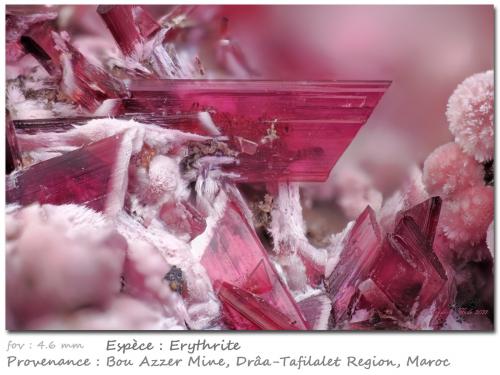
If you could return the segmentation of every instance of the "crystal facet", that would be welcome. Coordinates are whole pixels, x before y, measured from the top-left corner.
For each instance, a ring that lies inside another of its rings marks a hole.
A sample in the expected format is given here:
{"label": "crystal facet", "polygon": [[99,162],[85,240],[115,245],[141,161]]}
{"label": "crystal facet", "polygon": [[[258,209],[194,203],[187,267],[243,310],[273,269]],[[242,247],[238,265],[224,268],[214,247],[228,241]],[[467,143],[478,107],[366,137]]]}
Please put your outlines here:
{"label": "crystal facet", "polygon": [[225,308],[230,308],[234,311],[228,312],[231,316],[229,324],[236,329],[249,326],[247,322],[240,322],[241,319],[245,319],[259,329],[266,330],[299,330],[297,322],[290,319],[289,317],[273,307],[262,298],[226,282],[223,282],[218,292],[218,295]]}
{"label": "crystal facet", "polygon": [[351,307],[353,299],[357,292],[357,288],[361,282],[367,278],[372,270],[373,265],[380,253],[381,239],[381,231],[376,219],[374,211],[368,206],[358,218],[352,228],[337,265],[327,279],[327,289],[332,299],[334,319],[338,322],[346,318]]}
{"label": "crystal facet", "polygon": [[[389,329],[404,328],[426,309],[432,309],[431,327],[438,327],[447,311],[446,304],[450,302],[451,290],[447,274],[432,247],[439,215],[441,201],[439,197],[433,197],[397,215],[395,233],[388,233],[382,241],[374,216],[368,215],[370,209],[365,210],[357,220],[350,233],[339,260],[328,280],[327,286],[333,302],[335,323],[346,327],[364,329],[371,327]],[[438,300],[437,306],[432,304]]]}
{"label": "crystal facet", "polygon": [[101,68],[91,64],[67,39],[64,35],[57,33],[49,23],[41,23],[35,25],[21,37],[21,41],[26,51],[30,52],[49,73],[60,78],[62,91],[70,98],[87,109],[93,111],[101,104],[104,99],[117,97],[125,94],[125,88],[121,82]]}
{"label": "crystal facet", "polygon": [[[287,287],[278,275],[259,239],[254,231],[249,225],[235,202],[230,201],[209,245],[205,251],[201,261],[215,287],[223,282],[228,283],[242,290],[246,289],[248,293],[252,292],[281,314],[287,317],[290,327],[284,327],[275,329],[308,329],[306,323],[296,303],[293,299]],[[260,303],[255,302],[249,307],[255,314],[259,315],[258,307]],[[247,329],[236,321],[232,321],[228,323],[237,329]],[[256,322],[252,321],[254,325],[259,326]],[[267,309],[261,314],[267,314]],[[226,318],[234,315],[228,314]]]}
{"label": "crystal facet", "polygon": [[[365,122],[389,85],[386,81],[328,81],[306,82],[252,81],[169,80],[150,80],[146,81],[132,81],[129,86],[131,98],[123,101],[125,115],[134,115],[146,112],[164,114],[207,112],[216,132],[229,137],[229,147],[240,152],[237,164],[227,166],[228,170],[238,174],[237,180],[243,182],[274,181],[323,181],[328,177],[330,170]],[[192,132],[201,132],[198,126],[192,128]]]}
{"label": "crystal facet", "polygon": [[24,206],[35,202],[55,204],[83,204],[96,210],[101,211],[105,209],[107,195],[110,190],[113,177],[117,172],[116,163],[122,140],[122,135],[116,135],[96,142],[54,158],[35,164],[24,170],[18,171],[8,176],[6,184],[7,188],[6,197],[7,203],[18,203]]}
{"label": "crystal facet", "polygon": [[138,47],[142,44],[144,39],[160,29],[158,24],[142,7],[134,5],[99,5],[97,11],[103,19],[116,41],[122,51],[126,55],[131,55],[138,52]]}

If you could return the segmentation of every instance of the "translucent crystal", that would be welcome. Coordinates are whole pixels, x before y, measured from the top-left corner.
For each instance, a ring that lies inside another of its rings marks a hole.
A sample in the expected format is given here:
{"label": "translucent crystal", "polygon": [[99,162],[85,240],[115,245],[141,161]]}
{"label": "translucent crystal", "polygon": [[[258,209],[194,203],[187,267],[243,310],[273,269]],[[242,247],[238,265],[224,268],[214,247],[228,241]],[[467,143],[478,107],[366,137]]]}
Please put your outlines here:
{"label": "translucent crystal", "polygon": [[408,247],[400,244],[401,239],[393,235],[388,235],[383,244],[381,252],[374,267],[371,277],[377,285],[394,303],[397,308],[402,311],[405,315],[409,315],[412,311],[413,306],[421,291],[425,278],[421,271],[416,264],[417,260]]}
{"label": "translucent crystal", "polygon": [[431,246],[434,242],[435,235],[441,207],[442,201],[440,197],[436,196],[429,199],[408,209],[408,210],[399,212],[396,216],[396,225],[405,216],[411,217]]}
{"label": "translucent crystal", "polygon": [[267,330],[295,330],[299,329],[296,321],[290,319],[289,317],[273,307],[262,298],[226,282],[223,282],[218,292],[218,296],[226,310],[226,316],[230,317],[228,324],[236,329],[241,329],[244,327],[248,329],[253,326],[258,329]]}
{"label": "translucent crystal", "polygon": [[[227,166],[227,170],[236,173],[240,182],[277,181],[324,181],[329,176],[330,170],[368,118],[390,83],[385,81],[332,81],[300,82],[272,81],[149,80],[145,81],[132,81],[129,86],[131,98],[123,101],[125,115],[134,115],[144,113],[159,113],[164,114],[208,112],[210,123],[215,126],[215,132],[229,137],[228,145],[235,150],[242,151],[238,157],[239,163]],[[200,128],[193,127],[193,131],[198,132]]]}
{"label": "translucent crystal", "polygon": [[188,233],[192,239],[204,231],[206,227],[205,217],[189,202],[168,202],[163,205],[159,214],[160,219],[165,223],[168,229],[174,233],[179,234]]}
{"label": "translucent crystal", "polygon": [[125,89],[122,83],[101,68],[91,64],[67,39],[66,35],[55,31],[50,23],[39,23],[30,28],[20,39],[26,51],[32,54],[48,72],[61,80],[61,89],[70,99],[89,110],[94,111],[106,98],[115,98],[125,94]]}
{"label": "translucent crystal", "polygon": [[97,10],[111,32],[120,48],[125,55],[130,55],[137,53],[144,40],[152,34],[159,30],[160,26],[156,22],[142,7],[135,5],[99,5]]}
{"label": "translucent crystal", "polygon": [[351,329],[407,329],[413,327],[418,316],[425,310],[431,314],[429,326],[437,329],[443,322],[443,316],[447,315],[448,307],[453,295],[453,285],[432,247],[440,210],[440,198],[434,197],[398,214],[394,233],[388,233],[382,241],[374,216],[369,214],[369,208],[356,220],[336,266],[327,281],[327,287],[333,302],[335,323],[341,327]]}
{"label": "translucent crystal", "polygon": [[19,148],[15,131],[14,123],[7,116],[6,123],[6,172],[7,174],[18,168],[22,166],[22,162],[21,155]]}
{"label": "translucent crystal", "polygon": [[307,322],[311,329],[318,330],[324,330],[328,329],[329,318],[331,311],[331,302],[328,296],[324,293],[319,293],[321,294],[311,296],[300,301],[298,304]]}
{"label": "translucent crystal", "polygon": [[[308,329],[307,325],[297,305],[293,299],[287,287],[278,275],[267,254],[255,232],[250,226],[235,202],[230,201],[222,218],[218,223],[214,236],[204,253],[201,261],[215,287],[225,282],[249,293],[250,291],[282,315],[287,317],[290,327],[274,329]],[[236,329],[248,329],[248,325],[243,325],[234,317],[239,315],[226,314],[226,319],[231,319],[228,323]],[[250,307],[254,314],[267,314],[267,306],[263,312],[257,311],[262,304],[256,302]],[[240,296],[247,295],[241,291]],[[226,290],[223,295],[227,295],[228,291]],[[232,304],[233,309],[238,309]],[[252,321],[257,326],[261,326]]]}
{"label": "translucent crystal", "polygon": [[6,188],[6,203],[18,203],[24,206],[35,202],[55,204],[83,204],[96,210],[100,211],[104,210],[113,178],[117,172],[116,164],[122,140],[122,135],[116,135],[96,142],[54,158],[33,165],[26,169],[15,172],[7,177]]}
{"label": "translucent crystal", "polygon": [[327,290],[332,300],[334,318],[337,323],[346,319],[352,307],[353,300],[356,294],[359,284],[369,276],[373,269],[373,265],[380,256],[381,238],[381,232],[373,210],[368,206],[358,218],[351,230],[347,241],[341,254],[338,262],[326,281]]}

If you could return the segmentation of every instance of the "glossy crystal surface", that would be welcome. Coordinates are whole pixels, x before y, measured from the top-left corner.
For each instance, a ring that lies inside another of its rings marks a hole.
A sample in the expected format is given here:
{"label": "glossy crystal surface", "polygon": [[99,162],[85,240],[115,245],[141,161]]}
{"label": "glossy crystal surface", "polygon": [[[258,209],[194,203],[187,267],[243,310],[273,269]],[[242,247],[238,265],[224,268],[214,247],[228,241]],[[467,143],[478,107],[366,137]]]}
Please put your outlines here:
{"label": "glossy crystal surface", "polygon": [[356,221],[351,231],[338,263],[327,281],[327,287],[333,302],[333,311],[336,324],[352,329],[403,329],[410,324],[426,309],[431,311],[431,327],[438,328],[442,323],[452,296],[453,291],[446,272],[432,247],[440,210],[440,198],[433,197],[397,215],[397,223],[393,233],[387,233],[382,240],[375,218],[369,208],[362,213]]}
{"label": "glossy crystal surface", "polygon": [[289,317],[273,307],[262,298],[226,282],[223,282],[218,292],[218,296],[222,303],[225,309],[226,320],[230,326],[238,330],[243,328],[250,329],[254,328],[264,330],[295,330],[299,329],[295,321],[291,320]]}
{"label": "glossy crystal surface", "polygon": [[372,271],[375,261],[380,257],[381,237],[381,231],[376,219],[374,211],[368,206],[358,218],[350,232],[348,239],[344,247],[339,260],[336,266],[326,281],[327,289],[332,299],[333,307],[333,312],[335,321],[339,322],[346,319],[352,306],[353,299],[356,295],[359,284],[367,278]]}
{"label": "glossy crystal surface", "polygon": [[6,202],[27,205],[36,202],[54,204],[82,204],[99,211],[105,210],[107,197],[110,190],[113,177],[117,172],[116,163],[122,140],[122,135],[117,135],[92,143],[73,151],[33,165],[25,169],[13,173],[7,177],[6,186]]}
{"label": "glossy crystal surface", "polygon": [[[367,120],[390,83],[385,81],[321,81],[311,82],[263,81],[247,80],[243,81],[179,80],[135,80],[129,84],[130,98],[123,101],[125,115],[148,113],[166,114],[208,112],[218,134],[229,136],[229,144],[233,149],[241,151],[238,164],[229,166],[228,170],[239,175],[238,181],[246,182],[279,181],[325,181],[335,163]],[[205,133],[206,131],[193,124],[191,131]]]}
{"label": "glossy crystal surface", "polygon": [[[249,225],[235,202],[230,201],[222,218],[218,223],[216,231],[201,260],[215,288],[224,283],[228,283],[248,293],[252,293],[262,299],[267,304],[285,316],[291,327],[295,329],[308,329],[306,323],[297,305],[287,287],[277,273],[254,230]],[[246,325],[241,324],[240,320],[229,314],[225,318],[231,320],[227,323],[237,329],[249,329]],[[259,303],[254,303],[250,309],[254,310],[258,308]],[[257,310],[253,314],[260,314]],[[258,324],[251,320],[257,327]],[[279,329],[290,329],[288,328],[275,328]]]}

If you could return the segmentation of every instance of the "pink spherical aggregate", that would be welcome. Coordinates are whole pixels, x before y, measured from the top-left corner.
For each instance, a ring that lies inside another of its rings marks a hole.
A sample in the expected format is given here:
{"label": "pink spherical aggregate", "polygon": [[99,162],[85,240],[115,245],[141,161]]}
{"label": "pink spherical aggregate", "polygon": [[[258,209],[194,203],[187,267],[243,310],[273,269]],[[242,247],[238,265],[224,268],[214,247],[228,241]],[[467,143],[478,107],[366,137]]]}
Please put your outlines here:
{"label": "pink spherical aggregate", "polygon": [[451,96],[449,100],[446,114],[449,122],[449,129],[455,138],[455,142],[460,145],[463,150],[480,162],[493,159],[494,153],[494,126],[493,122],[494,114],[494,83],[493,70],[476,74],[466,79],[459,85]]}
{"label": "pink spherical aggregate", "polygon": [[424,163],[423,172],[423,182],[427,190],[430,195],[438,195],[442,197],[446,197],[470,187],[483,184],[484,171],[482,165],[472,157],[464,153],[456,143],[450,142],[439,147],[432,152],[427,158]]}
{"label": "pink spherical aggregate", "polygon": [[451,198],[443,202],[440,220],[440,225],[445,235],[454,245],[462,243],[476,243],[485,239],[487,228],[493,219],[494,209],[494,191],[492,187],[486,186],[475,186],[457,193]]}

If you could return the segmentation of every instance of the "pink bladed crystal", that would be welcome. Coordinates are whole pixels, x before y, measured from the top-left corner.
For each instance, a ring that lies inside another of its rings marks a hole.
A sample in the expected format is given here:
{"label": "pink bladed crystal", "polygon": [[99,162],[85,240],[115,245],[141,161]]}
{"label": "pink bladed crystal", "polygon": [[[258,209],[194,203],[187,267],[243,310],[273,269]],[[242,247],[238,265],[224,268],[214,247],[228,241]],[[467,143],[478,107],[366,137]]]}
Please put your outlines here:
{"label": "pink bladed crystal", "polygon": [[141,6],[133,5],[99,5],[97,11],[104,21],[112,34],[123,53],[128,56],[137,53],[145,39],[155,32],[159,30],[160,26],[156,22]]}
{"label": "pink bladed crystal", "polygon": [[26,169],[15,172],[7,177],[6,188],[6,203],[18,203],[24,206],[36,202],[54,204],[82,204],[99,211],[103,211],[106,207],[107,198],[110,191],[113,178],[120,171],[116,168],[116,164],[122,140],[122,135],[116,135],[96,142],[54,158],[33,165]]}
{"label": "pink bladed crystal", "polygon": [[225,308],[232,309],[225,313],[232,317],[228,324],[237,329],[244,327],[249,328],[249,323],[259,329],[264,330],[298,330],[297,322],[292,320],[289,317],[273,307],[262,298],[226,282],[223,282],[218,291],[218,296]]}
{"label": "pink bladed crystal", "polygon": [[[228,283],[248,293],[253,293],[282,315],[287,317],[288,326],[277,326],[273,329],[309,329],[297,305],[286,286],[278,275],[267,254],[255,232],[249,225],[235,202],[230,201],[222,218],[218,223],[216,231],[201,260],[215,288],[223,283]],[[251,310],[252,316],[265,316],[268,312],[267,306],[261,311],[261,303],[253,303],[246,308]],[[248,323],[242,324],[237,320],[233,320],[228,323],[237,329],[248,329]],[[237,315],[229,314],[225,318],[237,317]],[[257,322],[251,319],[254,325],[262,328]],[[249,319],[249,312],[245,315]],[[232,304],[232,308],[237,308]],[[228,293],[227,289],[224,293]]]}
{"label": "pink bladed crystal", "polygon": [[91,111],[96,109],[104,99],[115,98],[125,95],[125,88],[121,82],[101,68],[90,63],[67,39],[65,35],[56,32],[50,23],[41,23],[33,26],[20,39],[26,51],[32,54],[48,72],[61,80],[61,90],[73,101]]}
{"label": "pink bladed crystal", "polygon": [[[123,100],[124,114],[133,116],[143,113],[159,113],[166,114],[208,112],[216,132],[229,137],[229,145],[235,150],[241,151],[238,164],[227,166],[228,170],[238,175],[237,180],[243,182],[286,181],[325,181],[335,163],[350,143],[360,128],[365,123],[390,83],[386,81],[329,81],[303,82],[246,80],[242,81],[218,80],[135,80],[129,84],[131,98]],[[199,127],[193,125],[192,132],[200,132]]]}
{"label": "pink bladed crystal", "polygon": [[381,237],[381,231],[376,219],[374,211],[368,206],[358,218],[351,230],[347,241],[341,254],[338,262],[326,281],[327,289],[332,299],[334,319],[339,322],[348,317],[359,284],[367,278],[372,270],[374,264],[380,255]]}

